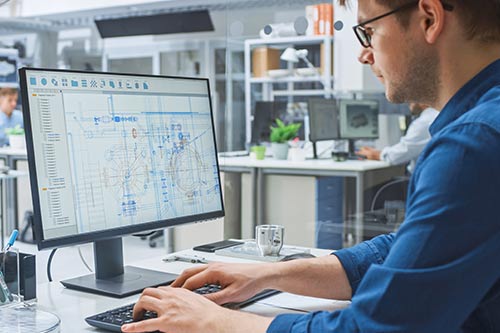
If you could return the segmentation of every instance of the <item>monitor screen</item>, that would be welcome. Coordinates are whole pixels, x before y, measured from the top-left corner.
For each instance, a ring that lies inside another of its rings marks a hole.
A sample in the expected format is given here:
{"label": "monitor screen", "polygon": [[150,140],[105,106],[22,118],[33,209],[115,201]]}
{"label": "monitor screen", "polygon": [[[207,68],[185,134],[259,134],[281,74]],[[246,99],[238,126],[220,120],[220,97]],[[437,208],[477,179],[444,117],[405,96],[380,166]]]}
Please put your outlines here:
{"label": "monitor screen", "polygon": [[80,243],[224,216],[208,80],[200,79],[36,69],[21,69],[21,86],[24,91],[25,120],[35,216],[39,221],[38,235],[40,248]]}
{"label": "monitor screen", "polygon": [[310,99],[308,105],[308,109],[310,132],[310,141],[317,142],[315,141],[334,140],[339,138],[338,114],[337,105],[337,101],[334,99]]}
{"label": "monitor screen", "polygon": [[376,139],[379,135],[378,120],[379,106],[377,101],[363,100],[340,100],[339,107],[340,135],[342,139]]}

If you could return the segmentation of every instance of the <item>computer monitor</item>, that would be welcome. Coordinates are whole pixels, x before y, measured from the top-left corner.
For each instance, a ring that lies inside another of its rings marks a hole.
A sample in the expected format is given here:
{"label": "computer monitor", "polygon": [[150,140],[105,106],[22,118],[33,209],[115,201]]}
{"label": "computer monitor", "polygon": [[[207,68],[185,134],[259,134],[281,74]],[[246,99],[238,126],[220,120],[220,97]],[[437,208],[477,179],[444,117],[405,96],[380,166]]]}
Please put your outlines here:
{"label": "computer monitor", "polygon": [[379,127],[378,123],[379,105],[377,101],[369,100],[340,100],[339,105],[340,138],[349,140],[349,149],[350,153],[354,153],[354,140],[361,139],[377,139],[379,135]]}
{"label": "computer monitor", "polygon": [[284,120],[287,110],[287,101],[257,101],[255,105],[255,109],[254,114],[252,125],[252,133],[251,144],[259,144],[263,142],[270,142],[270,128],[274,123],[277,118]]}
{"label": "computer monitor", "polygon": [[339,138],[339,127],[338,116],[337,101],[334,99],[323,99],[315,98],[308,101],[309,131],[309,138],[312,143],[313,141],[313,152],[314,158],[317,158],[316,142],[321,141],[334,140]]}
{"label": "computer monitor", "polygon": [[141,291],[145,287],[162,285],[171,281],[176,277],[164,273],[123,266],[122,243],[121,236],[205,220],[221,218],[224,214],[208,79],[154,76],[45,69],[23,68],[20,72],[28,155],[37,242],[39,249],[53,248],[90,242],[94,242],[95,274],[64,281],[64,285],[70,288],[119,297],[127,296]]}

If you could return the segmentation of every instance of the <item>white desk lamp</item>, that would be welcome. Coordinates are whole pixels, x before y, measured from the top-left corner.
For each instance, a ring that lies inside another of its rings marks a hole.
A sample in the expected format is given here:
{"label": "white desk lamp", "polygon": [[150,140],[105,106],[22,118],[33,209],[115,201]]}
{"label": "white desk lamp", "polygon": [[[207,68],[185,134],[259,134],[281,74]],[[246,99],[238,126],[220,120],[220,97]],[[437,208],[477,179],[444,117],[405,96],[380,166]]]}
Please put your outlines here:
{"label": "white desk lamp", "polygon": [[280,58],[280,59],[285,61],[297,63],[301,59],[306,63],[309,68],[315,68],[313,64],[307,59],[308,51],[307,49],[295,50],[297,49],[289,47],[285,49]]}

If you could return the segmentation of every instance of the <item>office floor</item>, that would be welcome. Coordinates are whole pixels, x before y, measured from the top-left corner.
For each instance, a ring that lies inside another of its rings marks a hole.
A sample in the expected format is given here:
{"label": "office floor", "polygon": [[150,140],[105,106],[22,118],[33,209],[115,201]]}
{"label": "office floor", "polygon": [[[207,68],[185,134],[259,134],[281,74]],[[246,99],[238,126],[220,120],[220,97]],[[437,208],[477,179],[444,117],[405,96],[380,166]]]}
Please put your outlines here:
{"label": "office floor", "polygon": [[[53,257],[51,272],[53,280],[57,281],[90,273],[80,259],[77,246],[60,248]],[[141,240],[140,238],[130,236],[124,238],[124,260],[126,265],[146,258],[156,257],[166,255],[166,251],[162,243],[159,243],[156,248],[149,247],[147,240]],[[37,279],[38,283],[48,282],[46,271],[47,261],[51,250],[38,251],[36,245],[17,242],[16,245],[22,252],[27,253],[36,254],[37,270]],[[92,244],[86,244],[80,246],[82,254],[89,266],[93,269],[94,267]]]}

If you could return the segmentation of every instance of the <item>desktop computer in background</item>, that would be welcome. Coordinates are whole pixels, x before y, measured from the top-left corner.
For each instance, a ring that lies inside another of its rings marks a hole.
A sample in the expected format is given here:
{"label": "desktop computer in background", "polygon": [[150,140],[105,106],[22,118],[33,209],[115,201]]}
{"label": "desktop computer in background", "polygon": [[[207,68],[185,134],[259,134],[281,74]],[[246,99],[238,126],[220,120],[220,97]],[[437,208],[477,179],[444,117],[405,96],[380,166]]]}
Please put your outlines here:
{"label": "desktop computer in background", "polygon": [[379,126],[378,122],[379,108],[379,102],[372,100],[349,100],[343,99],[339,101],[339,118],[340,138],[349,140],[349,154],[355,154],[355,140],[364,139],[377,139],[379,136]]}
{"label": "desktop computer in background", "polygon": [[62,282],[68,288],[118,297],[124,297],[141,291],[146,287],[166,284],[176,277],[163,273],[131,267],[124,267],[121,236],[222,217],[224,213],[208,79],[185,78],[43,69],[24,68],[19,71],[22,95],[36,234],[39,249],[45,249],[94,242],[95,273]]}
{"label": "desktop computer in background", "polygon": [[259,144],[270,141],[270,127],[275,124],[275,119],[280,118],[278,119],[284,120],[287,112],[287,106],[288,102],[284,101],[257,101],[255,105],[255,109],[253,117],[252,125],[252,129],[251,144]]}
{"label": "desktop computer in background", "polygon": [[309,139],[313,144],[313,158],[318,158],[316,142],[321,141],[326,141],[339,139],[340,135],[339,130],[339,126],[337,102],[337,99],[325,99],[315,98],[308,101],[309,133]]}

